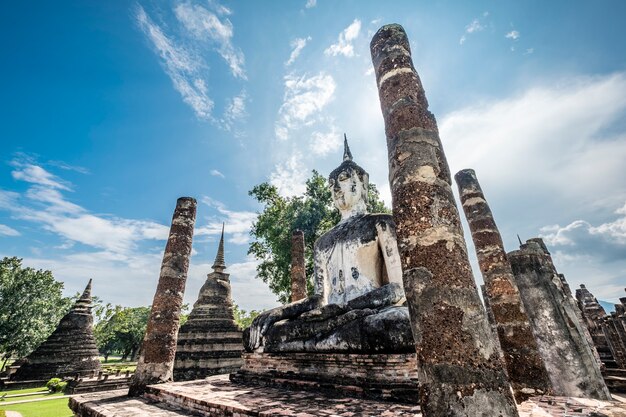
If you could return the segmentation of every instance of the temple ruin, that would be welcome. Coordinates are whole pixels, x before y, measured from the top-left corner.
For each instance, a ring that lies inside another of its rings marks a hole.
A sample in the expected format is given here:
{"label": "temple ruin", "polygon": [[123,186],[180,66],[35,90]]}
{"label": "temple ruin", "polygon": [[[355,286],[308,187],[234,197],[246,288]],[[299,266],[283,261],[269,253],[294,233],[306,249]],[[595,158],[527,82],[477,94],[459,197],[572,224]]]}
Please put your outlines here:
{"label": "temple ruin", "polygon": [[544,394],[550,392],[551,384],[543,361],[539,353],[537,345],[513,275],[499,231],[474,171],[469,168],[458,172],[455,176],[462,205],[468,222],[475,248],[480,269],[485,282],[484,291],[485,306],[496,330],[502,350],[510,381],[517,400],[522,401],[531,396]]}
{"label": "temple ruin", "polygon": [[163,258],[158,285],[153,301],[139,360],[136,371],[131,380],[128,396],[139,396],[145,392],[147,385],[172,381],[180,317],[192,246],[193,232],[195,223],[197,203],[195,199],[188,197],[181,197],[177,201]]}
{"label": "temple ruin", "polygon": [[85,290],[69,311],[60,321],[56,329],[44,342],[25,358],[23,363],[11,377],[12,380],[20,381],[35,380],[47,380],[54,377],[66,377],[78,375],[90,375],[95,371],[100,370],[99,354],[93,333],[93,317],[91,311],[92,298],[91,293],[92,283],[90,279]]}
{"label": "temple ruin", "polygon": [[523,303],[531,321],[541,355],[544,361],[554,390],[557,395],[585,397],[607,400],[611,397],[601,375],[599,359],[591,342],[591,338],[582,320],[582,315],[562,275],[557,272],[549,252],[542,239],[534,238],[521,245],[519,250],[509,252],[508,256]]}
{"label": "temple ruin", "polygon": [[307,294],[306,265],[305,264],[305,241],[304,232],[300,230],[296,230],[292,233],[291,246],[291,303],[306,298]]}
{"label": "temple ruin", "polygon": [[241,357],[243,349],[241,331],[235,322],[234,318],[229,274],[224,272],[226,268],[224,253],[224,227],[222,232],[215,261],[212,267],[213,271],[207,275],[206,281],[199,291],[198,299],[194,304],[186,323],[179,329],[174,368],[174,380],[179,381],[201,379],[211,375],[222,374],[234,372],[241,367],[242,363]]}

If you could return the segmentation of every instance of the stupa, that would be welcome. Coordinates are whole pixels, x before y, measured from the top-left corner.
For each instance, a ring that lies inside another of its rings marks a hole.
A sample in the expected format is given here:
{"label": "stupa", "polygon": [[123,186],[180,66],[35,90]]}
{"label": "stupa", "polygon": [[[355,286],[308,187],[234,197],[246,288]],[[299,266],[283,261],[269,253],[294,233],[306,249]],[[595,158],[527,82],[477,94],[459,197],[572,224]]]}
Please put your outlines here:
{"label": "stupa", "polygon": [[223,272],[226,268],[224,254],[224,228],[222,233],[215,261],[212,267],[213,271],[207,275],[207,280],[201,288],[197,299],[187,321],[181,328],[179,332],[174,369],[174,380],[178,381],[185,380],[200,379],[212,375],[234,372],[242,366],[242,333],[234,319],[229,274]]}
{"label": "stupa", "polygon": [[90,280],[83,293],[70,310],[61,320],[54,332],[39,346],[29,355],[24,359],[24,363],[10,379],[21,381],[30,380],[42,380],[54,377],[73,376],[77,374],[86,375],[100,369],[99,355],[93,332],[93,318],[91,312],[91,289],[92,281]]}

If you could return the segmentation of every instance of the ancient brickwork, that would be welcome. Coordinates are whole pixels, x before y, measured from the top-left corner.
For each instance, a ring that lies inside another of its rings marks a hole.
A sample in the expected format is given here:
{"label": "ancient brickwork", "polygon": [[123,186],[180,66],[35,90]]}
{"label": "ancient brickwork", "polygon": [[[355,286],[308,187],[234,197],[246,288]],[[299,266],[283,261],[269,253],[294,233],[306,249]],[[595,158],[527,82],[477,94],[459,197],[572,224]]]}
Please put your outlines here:
{"label": "ancient brickwork", "polygon": [[281,354],[263,353],[244,353],[245,366],[238,372],[230,376],[232,381],[295,389],[313,390],[345,395],[417,403],[417,394],[418,390],[417,379],[416,358],[414,353],[398,354],[350,354],[330,353],[326,354],[294,353]]}
{"label": "ancient brickwork", "polygon": [[611,314],[603,317],[598,321],[606,338],[607,343],[618,368],[626,369],[626,335],[624,335],[624,327],[618,318],[616,313],[612,312]]}
{"label": "ancient brickwork", "polygon": [[24,362],[10,379],[21,381],[49,379],[53,377],[63,377],[89,374],[100,369],[99,355],[93,332],[93,317],[91,311],[91,289],[92,281],[90,280],[82,295],[75,303],[67,314],[62,318],[54,332],[44,342],[25,358]]}
{"label": "ancient brickwork", "polygon": [[602,318],[606,316],[606,312],[586,286],[581,284],[580,288],[575,292],[579,307],[583,315],[584,322],[588,329],[592,338],[594,345],[603,364],[609,367],[617,367],[601,323]]}
{"label": "ancient brickwork", "polygon": [[229,275],[223,271],[226,267],[224,259],[224,235],[223,230],[212,272],[208,274],[186,323],[179,330],[174,369],[174,381],[200,379],[212,375],[234,372],[242,365],[241,355],[243,348],[241,331],[235,322],[234,318]]}
{"label": "ancient brickwork", "polygon": [[412,61],[410,47],[405,31],[400,25],[392,24],[380,28],[371,41],[371,52],[385,125],[389,162],[389,177],[393,201],[393,209],[406,293],[416,347],[422,410],[428,416],[464,416],[487,415],[516,416],[517,412],[505,371],[472,275],[458,212],[452,191],[450,173],[439,136],[435,117],[429,112],[425,93]]}
{"label": "ancient brickwork", "polygon": [[581,319],[581,313],[567,286],[564,285],[564,278],[557,273],[547,248],[540,238],[529,240],[516,251],[510,252],[508,256],[524,306],[530,318],[542,358],[543,358],[555,392],[560,395],[595,398],[604,400],[610,399],[610,395],[602,378],[599,363],[596,359],[595,350],[588,338],[588,332]]}
{"label": "ancient brickwork", "polygon": [[469,226],[477,255],[478,262],[485,284],[485,301],[488,308],[488,313],[494,322],[511,384],[517,401],[520,402],[532,395],[538,395],[548,393],[551,385],[545,366],[541,357],[511,269],[501,237],[490,208],[483,193],[474,171],[470,169],[459,171],[455,176],[461,201]]}
{"label": "ancient brickwork", "polygon": [[154,298],[138,365],[130,385],[129,396],[137,396],[143,394],[147,385],[165,382],[172,380],[180,316],[192,246],[193,230],[195,222],[197,201],[189,197],[181,197],[177,202],[162,263],[158,286]]}
{"label": "ancient brickwork", "polygon": [[305,245],[304,232],[300,230],[295,230],[292,235],[291,242],[291,302],[293,302],[306,298],[307,294],[306,274],[305,255]]}

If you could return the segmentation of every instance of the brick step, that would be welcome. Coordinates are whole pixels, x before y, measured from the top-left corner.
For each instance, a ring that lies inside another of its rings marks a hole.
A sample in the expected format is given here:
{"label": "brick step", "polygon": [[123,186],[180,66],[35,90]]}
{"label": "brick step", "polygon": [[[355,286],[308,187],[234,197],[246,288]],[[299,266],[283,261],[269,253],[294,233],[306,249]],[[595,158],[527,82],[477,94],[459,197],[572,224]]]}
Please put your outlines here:
{"label": "brick step", "polygon": [[173,417],[190,416],[183,411],[172,409],[163,404],[155,403],[143,398],[131,398],[127,396],[127,390],[116,390],[71,397],[69,401],[69,406],[75,415],[83,417]]}

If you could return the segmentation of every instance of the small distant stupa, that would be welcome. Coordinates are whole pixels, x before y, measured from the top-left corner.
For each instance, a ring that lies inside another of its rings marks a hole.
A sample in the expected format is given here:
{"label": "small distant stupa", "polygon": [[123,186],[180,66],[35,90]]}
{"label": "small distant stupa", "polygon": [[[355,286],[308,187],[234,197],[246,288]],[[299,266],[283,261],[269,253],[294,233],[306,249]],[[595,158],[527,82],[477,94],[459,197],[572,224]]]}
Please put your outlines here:
{"label": "small distant stupa", "polygon": [[82,295],[75,303],[68,313],[63,317],[55,330],[46,340],[24,359],[24,362],[10,378],[14,380],[41,380],[55,377],[72,376],[78,373],[85,375],[101,368],[98,351],[93,333],[93,318],[91,312],[91,290],[92,280],[90,280]]}
{"label": "small distant stupa", "polygon": [[174,369],[174,380],[178,381],[204,378],[211,375],[230,373],[239,369],[242,364],[242,333],[234,319],[229,274],[223,272],[226,268],[224,256],[224,227],[222,233],[212,272],[207,275],[207,280],[200,290],[198,299],[195,303],[187,321],[180,329],[178,339]]}

